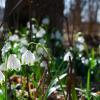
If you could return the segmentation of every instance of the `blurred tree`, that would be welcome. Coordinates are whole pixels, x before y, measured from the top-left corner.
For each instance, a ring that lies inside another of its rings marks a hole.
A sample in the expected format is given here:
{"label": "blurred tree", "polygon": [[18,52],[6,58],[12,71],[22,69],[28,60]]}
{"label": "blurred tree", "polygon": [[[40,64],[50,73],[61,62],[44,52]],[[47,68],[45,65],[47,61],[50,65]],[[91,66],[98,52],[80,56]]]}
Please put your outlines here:
{"label": "blurred tree", "polygon": [[55,27],[61,29],[62,29],[63,19],[64,2],[63,0],[56,0],[58,1],[54,0],[6,0],[5,12],[4,17],[4,22],[8,24],[7,25],[11,28],[11,27],[13,28],[17,28],[21,25],[25,25],[26,23],[30,18],[30,16],[32,17],[36,17],[34,18],[38,19],[38,20],[40,23],[43,18],[48,16],[50,19],[50,25],[51,27]]}

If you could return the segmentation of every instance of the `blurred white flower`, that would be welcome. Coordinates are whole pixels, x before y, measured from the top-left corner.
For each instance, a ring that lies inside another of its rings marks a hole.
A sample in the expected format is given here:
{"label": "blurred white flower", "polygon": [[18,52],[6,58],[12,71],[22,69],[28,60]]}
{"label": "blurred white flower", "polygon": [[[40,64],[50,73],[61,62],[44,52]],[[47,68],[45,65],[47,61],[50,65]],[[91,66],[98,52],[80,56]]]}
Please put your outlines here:
{"label": "blurred white flower", "polygon": [[19,39],[18,35],[15,34],[9,37],[10,42],[11,41],[18,41]]}
{"label": "blurred white flower", "polygon": [[39,40],[39,44],[40,42],[43,46],[46,42],[46,40],[44,40],[43,38]]}
{"label": "blurred white flower", "polygon": [[22,56],[22,64],[24,64],[33,65],[35,61],[35,56],[31,51],[27,50]]}
{"label": "blurred white flower", "polygon": [[26,52],[27,50],[27,48],[23,46],[20,50],[20,54],[21,52],[22,54]]}
{"label": "blurred white flower", "polygon": [[28,42],[26,38],[22,38],[20,39],[21,45],[28,45]]}
{"label": "blurred white flower", "polygon": [[55,33],[55,38],[59,40],[61,40],[62,39],[61,32],[57,30]]}
{"label": "blurred white flower", "polygon": [[37,39],[38,38],[42,38],[46,33],[46,32],[41,26],[39,30],[36,34]]}
{"label": "blurred white flower", "polygon": [[42,20],[42,24],[44,24],[48,25],[50,22],[49,18],[45,17],[47,18],[45,18]]}
{"label": "blurred white flower", "polygon": [[34,24],[32,24],[32,32],[36,34],[37,32],[37,30]]}
{"label": "blurred white flower", "polygon": [[83,36],[79,36],[77,41],[80,43],[84,43],[85,41],[84,37]]}
{"label": "blurred white flower", "polygon": [[85,49],[84,44],[76,44],[76,48],[81,52]]}
{"label": "blurred white flower", "polygon": [[0,32],[3,32],[4,28],[2,25],[0,28]]}
{"label": "blurred white flower", "polygon": [[16,28],[15,33],[18,34],[19,30],[18,31]]}
{"label": "blurred white flower", "polygon": [[6,71],[7,70],[6,67],[6,63],[2,63],[0,66],[0,71]]}
{"label": "blurred white flower", "polygon": [[4,95],[3,94],[3,92],[0,88],[0,94]]}
{"label": "blurred white flower", "polygon": [[19,46],[19,44],[18,43],[14,43],[13,47],[15,48]]}
{"label": "blurred white flower", "polygon": [[69,50],[64,56],[64,61],[69,61],[70,60],[69,57],[70,57],[72,61],[73,57],[72,54]]}
{"label": "blurred white flower", "polygon": [[46,69],[47,69],[47,62],[46,61],[42,61],[40,64],[40,67],[42,67]]}
{"label": "blurred white flower", "polygon": [[29,34],[31,32],[28,30],[27,29],[26,34]]}
{"label": "blurred white flower", "polygon": [[89,60],[84,57],[81,58],[82,63],[87,65],[89,62]]}
{"label": "blurred white flower", "polygon": [[5,78],[4,74],[0,71],[0,82],[1,84],[3,80],[4,82]]}
{"label": "blurred white flower", "polygon": [[11,48],[11,45],[8,41],[3,47],[1,51],[2,51],[2,56],[4,56],[6,52],[7,53]]}
{"label": "blurred white flower", "polygon": [[27,28],[30,28],[30,22],[27,22]]}
{"label": "blurred white flower", "polygon": [[18,58],[17,59],[15,54],[11,54],[8,58],[7,65],[7,69],[9,69],[20,70],[21,66],[20,61]]}

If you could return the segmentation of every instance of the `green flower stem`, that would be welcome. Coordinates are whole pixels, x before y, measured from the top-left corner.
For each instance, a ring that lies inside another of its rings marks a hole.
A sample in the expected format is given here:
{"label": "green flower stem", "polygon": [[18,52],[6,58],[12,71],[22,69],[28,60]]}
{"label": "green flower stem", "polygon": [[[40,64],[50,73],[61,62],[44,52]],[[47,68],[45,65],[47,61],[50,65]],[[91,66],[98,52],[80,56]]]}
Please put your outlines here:
{"label": "green flower stem", "polygon": [[65,100],[66,100],[66,95],[64,91],[63,85],[60,79],[59,80],[59,76],[57,77],[62,90]]}
{"label": "green flower stem", "polygon": [[29,82],[29,78],[28,74],[29,74],[28,70],[28,66],[26,64],[26,75],[27,81],[28,91],[27,89],[28,95],[28,100],[32,99],[31,98],[30,95]]}
{"label": "green flower stem", "polygon": [[87,95],[88,97],[87,96],[88,100],[90,100],[90,69],[88,69],[87,78]]}
{"label": "green flower stem", "polygon": [[5,100],[7,100],[7,71],[5,71]]}

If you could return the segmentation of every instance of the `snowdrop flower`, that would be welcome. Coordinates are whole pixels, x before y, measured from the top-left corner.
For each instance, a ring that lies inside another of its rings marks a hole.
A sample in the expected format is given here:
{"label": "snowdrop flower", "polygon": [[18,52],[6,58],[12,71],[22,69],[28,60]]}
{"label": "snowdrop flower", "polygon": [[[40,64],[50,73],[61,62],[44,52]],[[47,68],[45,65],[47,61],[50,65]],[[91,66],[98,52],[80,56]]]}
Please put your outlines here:
{"label": "snowdrop flower", "polygon": [[73,57],[72,54],[69,50],[65,55],[64,57],[64,61],[69,61],[70,60],[69,57],[70,57],[72,61]]}
{"label": "snowdrop flower", "polygon": [[80,43],[84,43],[85,41],[83,36],[79,36],[78,39],[79,44]]}
{"label": "snowdrop flower", "polygon": [[42,28],[40,26],[40,30],[36,33],[36,37],[39,38],[43,37],[46,33],[46,31]]}
{"label": "snowdrop flower", "polygon": [[84,44],[76,44],[76,48],[81,52],[85,49]]}
{"label": "snowdrop flower", "polygon": [[46,42],[46,40],[44,40],[43,38],[39,40],[39,44],[40,42],[43,46]]}
{"label": "snowdrop flower", "polygon": [[44,24],[48,25],[50,22],[49,18],[45,18],[42,20],[42,24]]}
{"label": "snowdrop flower", "polygon": [[30,28],[30,22],[27,22],[27,28]]}
{"label": "snowdrop flower", "polygon": [[87,65],[89,62],[89,60],[84,57],[81,58],[82,63]]}
{"label": "snowdrop flower", "polygon": [[15,32],[17,35],[19,31],[16,29]]}
{"label": "snowdrop flower", "polygon": [[33,65],[35,61],[35,56],[31,51],[27,50],[22,56],[22,64],[24,64]]}
{"label": "snowdrop flower", "polygon": [[27,50],[27,48],[26,47],[22,47],[20,50],[20,54],[21,52],[22,54],[26,52]]}
{"label": "snowdrop flower", "polygon": [[18,41],[19,39],[18,35],[15,34],[9,37],[10,42],[11,41]]}
{"label": "snowdrop flower", "polygon": [[26,38],[21,38],[20,41],[22,45],[28,45],[28,42]]}
{"label": "snowdrop flower", "polygon": [[5,78],[4,74],[0,71],[0,82],[1,84],[3,80],[4,82]]}
{"label": "snowdrop flower", "polygon": [[40,65],[40,67],[46,68],[47,70],[47,62],[46,61],[42,61]]}
{"label": "snowdrop flower", "polygon": [[2,56],[4,56],[6,52],[7,53],[11,48],[11,45],[8,41],[3,47],[1,51],[2,51]]}
{"label": "snowdrop flower", "polygon": [[18,58],[17,59],[15,54],[11,54],[8,58],[7,65],[7,69],[12,69],[17,70],[18,68],[18,71],[21,67],[21,66],[20,62]]}

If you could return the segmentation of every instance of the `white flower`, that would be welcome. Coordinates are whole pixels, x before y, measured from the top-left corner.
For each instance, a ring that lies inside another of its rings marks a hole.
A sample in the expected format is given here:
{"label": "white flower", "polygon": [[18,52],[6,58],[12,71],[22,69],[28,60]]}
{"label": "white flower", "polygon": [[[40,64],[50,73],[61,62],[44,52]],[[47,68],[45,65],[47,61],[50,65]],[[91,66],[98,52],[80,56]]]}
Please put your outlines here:
{"label": "white flower", "polygon": [[78,39],[79,44],[80,43],[84,43],[85,41],[83,36],[79,36]]}
{"label": "white flower", "polygon": [[36,37],[39,38],[43,37],[46,33],[46,31],[42,28],[40,27],[39,31],[36,33]]}
{"label": "white flower", "polygon": [[47,70],[47,62],[46,61],[42,61],[40,65],[40,67],[46,68]]}
{"label": "white flower", "polygon": [[30,22],[27,22],[27,28],[30,28]]}
{"label": "white flower", "polygon": [[15,34],[9,37],[10,42],[11,41],[18,41],[19,39],[18,35]]}
{"label": "white flower", "polygon": [[22,47],[20,50],[20,51],[22,54],[26,52],[27,50],[27,48],[26,47]]}
{"label": "white flower", "polygon": [[4,82],[5,78],[4,74],[0,71],[0,80],[1,84],[3,80]]}
{"label": "white flower", "polygon": [[1,51],[2,51],[2,56],[4,56],[6,52],[7,53],[11,48],[11,45],[8,41],[3,47]]}
{"label": "white flower", "polygon": [[48,25],[50,22],[49,18],[45,18],[42,20],[42,24],[44,24]]}
{"label": "white flower", "polygon": [[89,60],[84,57],[81,58],[82,63],[87,65],[89,62]]}
{"label": "white flower", "polygon": [[22,56],[22,64],[24,64],[33,65],[35,61],[35,56],[31,51],[27,50]]}
{"label": "white flower", "polygon": [[18,58],[17,59],[15,54],[11,54],[8,58],[7,65],[7,69],[12,69],[16,70],[21,68],[21,66],[20,62]]}
{"label": "white flower", "polygon": [[69,57],[70,57],[72,61],[73,57],[70,51],[66,53],[64,57],[64,61],[69,61],[70,60]]}
{"label": "white flower", "polygon": [[20,41],[22,45],[28,45],[28,42],[26,38],[21,38]]}
{"label": "white flower", "polygon": [[0,71],[5,71],[6,69],[6,63],[2,63],[0,66]]}
{"label": "white flower", "polygon": [[39,44],[40,42],[43,46],[46,42],[46,40],[44,40],[43,38],[39,40]]}
{"label": "white flower", "polygon": [[32,31],[33,33],[37,33],[37,30],[34,24],[32,24]]}
{"label": "white flower", "polygon": [[0,28],[0,32],[3,32],[4,29],[2,25]]}
{"label": "white flower", "polygon": [[84,44],[76,44],[76,49],[77,47],[80,52],[81,52],[85,49]]}
{"label": "white flower", "polygon": [[15,32],[17,35],[19,31],[16,29]]}

